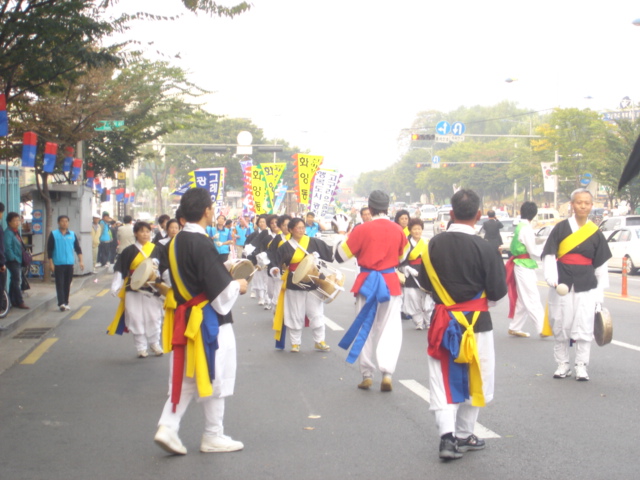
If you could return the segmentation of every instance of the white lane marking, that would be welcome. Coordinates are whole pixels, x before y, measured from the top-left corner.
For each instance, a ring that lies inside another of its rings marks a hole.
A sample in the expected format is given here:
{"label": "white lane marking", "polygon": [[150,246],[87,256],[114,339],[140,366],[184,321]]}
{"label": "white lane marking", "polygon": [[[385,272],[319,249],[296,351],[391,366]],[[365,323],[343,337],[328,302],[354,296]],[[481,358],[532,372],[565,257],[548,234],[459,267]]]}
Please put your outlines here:
{"label": "white lane marking", "polygon": [[627,343],[614,340],[612,340],[611,343],[616,345],[622,347],[638,351],[640,351],[640,347],[635,345],[629,344]]}
{"label": "white lane marking", "polygon": [[[430,391],[424,386],[418,382],[412,379],[406,380],[400,380],[400,383],[424,400],[428,403],[430,403]],[[474,434],[480,438],[501,438],[501,436],[485,427],[476,421]]]}
{"label": "white lane marking", "polygon": [[325,319],[325,325],[334,331],[342,331],[345,329],[341,327],[341,326],[334,322],[332,320],[325,316],[324,321]]}

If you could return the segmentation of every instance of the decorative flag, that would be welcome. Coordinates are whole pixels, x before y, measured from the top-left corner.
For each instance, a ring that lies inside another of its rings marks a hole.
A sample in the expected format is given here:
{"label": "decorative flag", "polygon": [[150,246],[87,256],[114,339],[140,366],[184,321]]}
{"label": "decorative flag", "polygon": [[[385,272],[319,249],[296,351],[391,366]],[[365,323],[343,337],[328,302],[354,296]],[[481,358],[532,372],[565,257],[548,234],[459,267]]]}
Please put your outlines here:
{"label": "decorative flag", "polygon": [[181,196],[192,187],[192,183],[190,182],[181,186],[170,194],[171,195]]}
{"label": "decorative flag", "polygon": [[286,167],[286,163],[264,163],[260,164],[266,183],[266,191],[271,205],[274,205],[275,195],[275,190],[284,172]]}
{"label": "decorative flag", "polygon": [[8,117],[6,109],[6,97],[3,92],[0,96],[0,136],[4,137],[8,136]]}
{"label": "decorative flag", "polygon": [[43,167],[44,172],[51,173],[54,171],[56,160],[58,145],[55,143],[45,142],[44,158],[44,162]]}
{"label": "decorative flag", "polygon": [[123,203],[126,204],[128,204],[130,201],[130,193],[125,193],[124,195],[124,199]]}
{"label": "decorative flag", "polygon": [[125,189],[123,188],[116,188],[115,191],[116,198],[116,202],[118,202],[119,203],[124,201],[125,191]]}
{"label": "decorative flag", "polygon": [[254,210],[257,215],[263,214],[268,212],[266,188],[266,182],[260,165],[251,167],[252,191]]}
{"label": "decorative flag", "polygon": [[323,156],[316,156],[298,153],[293,155],[293,157],[296,161],[296,165],[294,168],[296,182],[296,186],[299,202],[302,205],[308,205],[310,198],[312,182],[315,174],[323,161]]}
{"label": "decorative flag", "polygon": [[101,202],[109,202],[111,199],[110,193],[110,189],[106,188],[104,188],[102,193],[101,196]]}
{"label": "decorative flag", "polygon": [[35,168],[35,161],[37,145],[37,135],[33,132],[25,132],[23,136],[22,166],[26,168]]}
{"label": "decorative flag", "polygon": [[192,179],[192,188],[205,188],[209,191],[212,201],[217,204],[218,208],[222,207],[223,200],[225,169],[223,168],[210,168],[208,169],[200,169],[192,171],[189,174]]}
{"label": "decorative flag", "polygon": [[74,181],[78,178],[81,172],[82,166],[82,160],[77,158],[76,157],[73,161],[71,173],[71,180]]}
{"label": "decorative flag", "polygon": [[135,192],[131,192],[130,195],[129,199],[129,203],[133,204],[135,200]]}
{"label": "decorative flag", "polygon": [[63,172],[70,172],[73,164],[73,160],[74,148],[69,146],[68,146],[64,148],[65,156],[63,163]]}
{"label": "decorative flag", "polygon": [[338,172],[334,170],[324,169],[320,169],[316,172],[313,183],[310,206],[310,210],[317,215],[324,215],[327,211],[328,207],[332,202],[336,193],[340,179],[343,176]]}
{"label": "decorative flag", "polygon": [[252,193],[252,184],[251,169],[253,165],[253,161],[249,158],[248,160],[244,160],[240,161],[240,165],[243,173],[243,181],[245,200],[243,203],[250,211],[254,210],[253,200]]}
{"label": "decorative flag", "polygon": [[273,213],[279,212],[278,211],[284,200],[286,195],[287,190],[287,186],[285,185],[281,185],[276,189],[275,196],[275,200],[274,204]]}
{"label": "decorative flag", "polygon": [[545,192],[554,192],[556,186],[555,163],[553,162],[542,162],[541,165],[543,176],[543,183]]}
{"label": "decorative flag", "polygon": [[95,187],[94,186],[94,178],[87,178],[87,180],[85,186],[91,188]]}

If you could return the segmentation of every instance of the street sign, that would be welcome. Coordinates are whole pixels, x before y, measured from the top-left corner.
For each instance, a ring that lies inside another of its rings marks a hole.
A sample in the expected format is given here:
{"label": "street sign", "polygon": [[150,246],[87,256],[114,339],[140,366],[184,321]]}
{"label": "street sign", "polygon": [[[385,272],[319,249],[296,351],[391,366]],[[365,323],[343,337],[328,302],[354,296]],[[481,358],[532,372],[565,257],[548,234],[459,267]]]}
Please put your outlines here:
{"label": "street sign", "polygon": [[440,168],[440,157],[438,156],[433,156],[432,161],[432,168]]}
{"label": "street sign", "polygon": [[441,135],[448,135],[451,131],[451,125],[449,122],[445,121],[439,121],[436,127],[436,132]]}
{"label": "street sign", "polygon": [[125,122],[124,120],[102,120],[97,123],[101,124],[93,129],[96,131],[108,131],[119,130],[124,128]]}
{"label": "street sign", "polygon": [[592,179],[592,175],[590,173],[587,173],[583,174],[580,180],[581,185],[585,186],[585,187],[589,185]]}
{"label": "street sign", "polygon": [[435,142],[438,143],[450,143],[451,141],[451,135],[435,135]]}
{"label": "street sign", "polygon": [[452,133],[456,136],[460,136],[464,134],[466,129],[464,123],[460,122],[456,122],[452,124],[451,129]]}

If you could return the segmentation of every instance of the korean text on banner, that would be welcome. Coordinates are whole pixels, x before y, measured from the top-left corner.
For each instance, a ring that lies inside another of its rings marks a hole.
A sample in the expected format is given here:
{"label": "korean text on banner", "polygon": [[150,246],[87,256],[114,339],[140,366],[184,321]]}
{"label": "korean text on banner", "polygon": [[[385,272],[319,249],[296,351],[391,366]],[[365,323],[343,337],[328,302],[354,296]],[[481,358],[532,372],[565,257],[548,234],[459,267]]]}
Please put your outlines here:
{"label": "korean text on banner", "polygon": [[324,215],[327,211],[328,207],[331,203],[335,194],[341,177],[340,173],[334,170],[320,169],[316,173],[314,179],[310,206],[309,210],[313,212],[317,215]]}
{"label": "korean text on banner", "polygon": [[323,156],[314,156],[298,153],[300,154],[296,154],[297,160],[296,171],[297,169],[297,176],[296,178],[298,191],[299,203],[303,205],[308,205],[310,198],[312,180],[316,172],[322,163],[323,161]]}
{"label": "korean text on banner", "polygon": [[266,191],[271,205],[274,205],[275,201],[275,190],[284,172],[286,167],[286,163],[263,163],[259,165],[262,169],[266,183]]}
{"label": "korean text on banner", "polygon": [[259,215],[267,212],[268,210],[267,204],[266,182],[260,165],[251,167],[251,176],[252,194],[255,214]]}

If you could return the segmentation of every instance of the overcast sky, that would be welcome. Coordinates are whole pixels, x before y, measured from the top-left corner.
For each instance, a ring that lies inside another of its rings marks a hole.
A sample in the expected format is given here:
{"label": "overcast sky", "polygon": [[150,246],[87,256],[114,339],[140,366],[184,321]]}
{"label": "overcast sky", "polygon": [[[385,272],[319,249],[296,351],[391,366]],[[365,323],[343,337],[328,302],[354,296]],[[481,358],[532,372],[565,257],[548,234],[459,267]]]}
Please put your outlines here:
{"label": "overcast sky", "polygon": [[[640,3],[636,0],[541,0],[535,1],[493,0],[397,0],[393,1],[361,0],[254,0],[252,10],[232,20],[189,14],[179,0],[121,0],[118,9],[136,10],[165,15],[184,14],[177,22],[136,22],[129,35],[145,42],[155,42],[150,48],[162,51],[174,64],[187,70],[196,84],[215,93],[208,98],[207,109],[213,114],[249,118],[271,138],[282,138],[325,158],[324,167],[338,169],[346,175],[387,167],[399,159],[398,138],[402,129],[410,127],[418,112],[431,109],[450,111],[460,106],[492,105],[505,99],[517,102],[519,106],[540,110],[556,106],[600,109],[616,107],[624,95],[640,102],[640,68],[637,63],[640,46],[640,28],[631,23],[640,16]],[[509,77],[519,79],[511,84],[504,81]]]}

